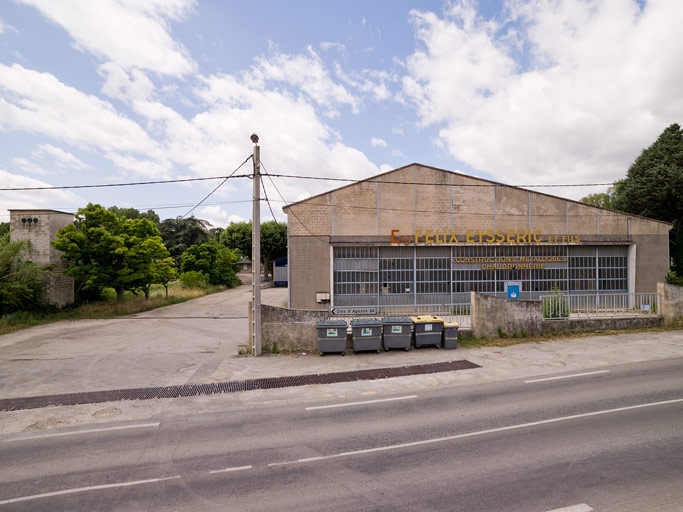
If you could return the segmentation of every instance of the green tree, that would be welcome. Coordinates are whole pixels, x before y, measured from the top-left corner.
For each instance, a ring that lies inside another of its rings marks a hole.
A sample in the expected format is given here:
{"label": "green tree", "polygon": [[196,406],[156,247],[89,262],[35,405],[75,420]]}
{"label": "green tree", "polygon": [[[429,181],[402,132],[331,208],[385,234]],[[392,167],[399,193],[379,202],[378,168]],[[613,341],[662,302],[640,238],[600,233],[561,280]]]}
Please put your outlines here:
{"label": "green tree", "polygon": [[48,306],[44,296],[44,282],[43,277],[50,271],[50,267],[37,265],[30,260],[31,245],[29,240],[10,241],[10,235],[9,231],[0,237],[0,316],[18,311],[38,311]]}
{"label": "green tree", "polygon": [[613,209],[613,202],[612,189],[610,188],[607,193],[596,193],[590,194],[580,199],[581,202],[592,205],[600,207],[609,209]]}
{"label": "green tree", "polygon": [[0,236],[3,236],[9,233],[10,231],[10,223],[8,222],[1,222],[0,225]]}
{"label": "green tree", "polygon": [[[261,256],[261,262],[265,272],[272,272],[272,265],[274,260],[287,255],[287,224],[275,221],[269,221],[261,224],[261,242],[260,246]],[[252,222],[231,223],[223,232],[220,239],[221,243],[230,248],[239,252],[242,257],[252,259]]]}
{"label": "green tree", "polygon": [[239,222],[237,223],[232,223],[220,234],[220,243],[233,250],[236,250],[242,258],[251,259],[252,255],[252,222]]}
{"label": "green tree", "polygon": [[159,231],[166,247],[173,258],[178,268],[181,268],[181,258],[186,249],[193,245],[200,245],[209,240],[210,236],[208,229],[210,225],[207,221],[196,218],[193,216],[187,218],[178,217],[173,219],[166,219],[159,224]]}
{"label": "green tree", "polygon": [[178,273],[175,262],[171,256],[167,257],[156,261],[154,267],[154,282],[164,285],[165,290],[165,294],[168,298],[168,284],[173,280],[178,279]]}
{"label": "green tree", "polygon": [[261,253],[261,259],[265,273],[272,273],[272,267],[274,260],[287,255],[287,225],[273,220],[265,223],[261,224],[261,243],[260,247]]}
{"label": "green tree", "polygon": [[673,223],[673,228],[670,235],[671,247],[670,253],[673,260],[672,270],[679,276],[683,276],[683,132],[678,124],[673,124],[666,128],[654,143],[642,152],[630,167],[626,177],[614,183],[613,202],[614,208],[626,212]]}
{"label": "green tree", "polygon": [[107,209],[114,213],[119,217],[125,217],[130,219],[134,219],[145,218],[151,221],[158,226],[160,223],[160,219],[158,215],[151,209],[146,212],[141,212],[134,208],[120,208],[116,206],[112,206]]}
{"label": "green tree", "polygon": [[123,302],[123,295],[126,290],[136,292],[149,287],[156,279],[155,270],[157,262],[169,256],[157,229],[153,222],[144,218],[132,219],[121,217],[99,205],[90,204],[85,208],[79,209],[74,222],[58,231],[53,246],[64,253],[62,257],[67,266],[65,273],[74,277],[77,283],[77,291],[88,290],[99,292],[105,287],[115,288],[118,303]]}
{"label": "green tree", "polygon": [[202,244],[190,246],[182,255],[182,272],[188,272],[193,271],[202,273],[207,276],[210,284],[215,285],[225,285],[229,287],[233,287],[240,283],[236,275],[238,268],[238,257],[235,252],[222,245],[214,239],[212,239]]}

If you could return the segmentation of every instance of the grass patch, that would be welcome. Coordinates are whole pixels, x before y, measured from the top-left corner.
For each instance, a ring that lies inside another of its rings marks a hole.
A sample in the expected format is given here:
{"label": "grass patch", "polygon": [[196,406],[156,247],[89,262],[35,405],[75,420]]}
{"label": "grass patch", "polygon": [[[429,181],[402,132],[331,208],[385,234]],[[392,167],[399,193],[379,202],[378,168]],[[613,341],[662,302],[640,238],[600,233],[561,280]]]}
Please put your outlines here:
{"label": "grass patch", "polygon": [[162,285],[155,285],[151,287],[149,300],[142,295],[135,295],[130,292],[125,292],[123,304],[117,304],[116,299],[116,293],[112,288],[104,291],[101,301],[86,303],[76,307],[70,306],[56,312],[40,313],[19,312],[0,317],[0,335],[9,333],[39,325],[69,320],[70,321],[88,319],[105,319],[129,315],[180,303],[227,289],[221,286],[212,286],[205,288],[184,288],[177,282],[169,284],[168,297],[166,297],[166,291]]}

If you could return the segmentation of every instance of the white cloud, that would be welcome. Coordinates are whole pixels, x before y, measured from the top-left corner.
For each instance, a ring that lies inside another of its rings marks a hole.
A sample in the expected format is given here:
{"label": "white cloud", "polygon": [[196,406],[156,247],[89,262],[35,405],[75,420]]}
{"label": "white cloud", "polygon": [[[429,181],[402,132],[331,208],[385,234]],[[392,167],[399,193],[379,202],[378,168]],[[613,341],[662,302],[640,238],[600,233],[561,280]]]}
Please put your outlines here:
{"label": "white cloud", "polygon": [[196,66],[185,48],[171,37],[169,22],[183,20],[195,5],[193,0],[19,0],[24,3],[35,7],[45,16],[65,29],[74,40],[78,48],[118,64],[125,69],[143,69],[161,74],[180,76],[194,71]]}
{"label": "white cloud", "polygon": [[230,224],[243,222],[247,220],[229,213],[221,207],[216,205],[211,205],[200,209],[195,217],[208,221],[213,227],[226,227]]}
{"label": "white cloud", "polygon": [[325,114],[330,117],[335,117],[339,115],[338,106],[343,105],[350,106],[353,113],[358,112],[359,100],[341,85],[334,82],[330,76],[321,59],[312,49],[308,48],[307,54],[291,55],[286,55],[278,53],[267,58],[258,58],[250,74],[255,86],[265,89],[270,85],[272,87],[279,83],[294,87],[309,98],[325,108]]}
{"label": "white cloud", "polygon": [[155,143],[139,125],[117,112],[109,103],[64,84],[51,74],[34,71],[15,64],[10,67],[0,64],[0,90],[4,89],[8,94],[0,98],[0,130],[19,130],[51,136],[57,140],[61,140],[77,147],[130,152],[153,153],[157,150]]}
{"label": "white cloud", "polygon": [[[75,209],[85,204],[85,200],[72,192],[61,190],[0,190],[0,203],[2,207],[0,214],[9,218],[9,213],[5,210],[14,209],[38,208],[47,209]],[[24,188],[49,187],[48,183],[32,178],[11,173],[0,168],[0,182],[3,188]]]}
{"label": "white cloud", "polygon": [[140,70],[134,69],[129,73],[119,65],[113,62],[107,62],[99,67],[98,72],[105,78],[105,82],[102,87],[101,91],[108,96],[126,102],[137,100],[145,100],[151,96],[154,90],[154,86],[150,79]]}
{"label": "white cloud", "polygon": [[380,138],[375,137],[371,137],[371,145],[374,147],[387,147],[387,144],[385,140]]}
{"label": "white cloud", "polygon": [[588,2],[578,0],[508,1],[509,19],[496,22],[479,17],[468,2],[457,2],[444,17],[413,11],[416,35],[423,46],[407,59],[408,74],[403,81],[403,93],[417,106],[422,124],[440,126],[439,138],[453,157],[500,180],[516,184],[610,182],[622,176],[643,147],[648,146],[665,127],[683,117],[683,98],[679,92],[683,77],[683,42],[679,34],[683,21],[683,4],[676,0],[652,0],[641,10],[635,0]]}
{"label": "white cloud", "polygon": [[90,169],[90,166],[71,153],[67,152],[60,148],[50,144],[42,144],[32,153],[34,157],[41,159],[50,159],[56,163],[60,167],[72,170],[81,170]]}
{"label": "white cloud", "polygon": [[13,159],[12,162],[15,166],[23,171],[31,174],[42,175],[47,175],[48,173],[39,165],[24,158],[19,157]]}

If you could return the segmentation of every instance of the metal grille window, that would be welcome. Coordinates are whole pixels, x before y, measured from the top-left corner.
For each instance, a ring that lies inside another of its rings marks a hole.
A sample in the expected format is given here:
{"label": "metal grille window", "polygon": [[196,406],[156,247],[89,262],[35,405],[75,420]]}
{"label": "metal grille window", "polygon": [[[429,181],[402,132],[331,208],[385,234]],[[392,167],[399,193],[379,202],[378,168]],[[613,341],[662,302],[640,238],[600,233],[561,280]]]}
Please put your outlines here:
{"label": "metal grille window", "polygon": [[628,281],[627,256],[600,256],[598,259],[598,275],[599,289],[602,291],[628,291]]}
{"label": "metal grille window", "polygon": [[333,252],[334,258],[334,284],[333,289],[335,295],[365,295],[378,293],[378,275],[377,260],[378,250],[374,247],[336,247]]}

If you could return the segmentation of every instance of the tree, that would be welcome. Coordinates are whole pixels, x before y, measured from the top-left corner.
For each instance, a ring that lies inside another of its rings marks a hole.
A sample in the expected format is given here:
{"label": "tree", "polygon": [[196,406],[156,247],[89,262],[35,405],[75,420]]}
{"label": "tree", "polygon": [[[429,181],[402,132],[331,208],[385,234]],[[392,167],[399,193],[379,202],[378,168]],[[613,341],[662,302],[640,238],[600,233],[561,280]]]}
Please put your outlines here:
{"label": "tree", "polygon": [[590,194],[580,199],[581,202],[592,205],[604,208],[613,209],[613,202],[612,189],[610,188],[607,193],[596,193]]}
{"label": "tree", "polygon": [[18,311],[35,311],[44,309],[47,305],[44,295],[44,282],[43,278],[51,269],[47,266],[39,266],[30,260],[31,245],[29,240],[10,241],[10,235],[8,231],[0,237],[0,316]]}
{"label": "tree", "polygon": [[123,303],[123,295],[126,290],[136,292],[149,287],[156,279],[155,270],[157,262],[170,256],[153,221],[144,218],[132,219],[121,217],[99,205],[90,204],[85,208],[79,209],[74,222],[58,231],[53,246],[64,253],[62,257],[67,266],[65,273],[74,277],[77,283],[77,291],[88,290],[99,292],[105,287],[115,288],[118,303]]}
{"label": "tree", "polygon": [[166,247],[176,263],[176,266],[180,268],[182,255],[189,246],[196,245],[200,245],[209,240],[210,236],[208,229],[210,225],[207,221],[196,218],[192,216],[187,218],[166,219],[160,223],[159,228],[160,233]]}
{"label": "tree", "polygon": [[112,206],[107,209],[114,213],[119,217],[125,217],[130,219],[134,219],[145,218],[151,221],[156,225],[160,225],[160,219],[158,215],[151,209],[146,212],[141,212],[134,208],[121,208],[114,206]]}
{"label": "tree", "polygon": [[614,183],[613,202],[614,208],[626,212],[673,223],[673,228],[670,234],[671,254],[673,261],[672,269],[679,277],[683,275],[683,132],[678,124],[673,124],[666,128],[654,143],[649,148],[644,149],[628,170],[627,177]]}
{"label": "tree", "polygon": [[215,285],[225,285],[229,287],[236,286],[239,282],[236,274],[238,270],[238,257],[235,252],[222,245],[214,239],[212,239],[202,244],[190,246],[182,255],[182,272],[188,272],[193,271],[202,273],[207,276],[210,284]]}
{"label": "tree", "polygon": [[156,261],[154,268],[154,282],[164,285],[165,290],[165,294],[168,298],[168,285],[170,281],[178,278],[178,273],[173,257],[169,256],[167,257]]}
{"label": "tree", "polygon": [[[261,257],[261,262],[266,273],[272,270],[272,264],[275,259],[287,255],[287,224],[275,221],[269,221],[261,224],[261,241],[260,245]],[[232,249],[239,251],[242,257],[252,259],[252,222],[242,222],[240,223],[232,223],[222,232],[220,240],[222,244]]]}
{"label": "tree", "polygon": [[261,259],[265,273],[272,272],[272,267],[274,260],[287,255],[287,224],[275,221],[271,221],[261,224],[261,243],[260,247],[261,253]]}
{"label": "tree", "polygon": [[251,259],[252,255],[252,222],[239,222],[237,223],[232,223],[220,234],[220,243],[224,245],[230,249],[238,251],[242,258]]}
{"label": "tree", "polygon": [[10,223],[8,222],[1,222],[0,225],[0,236],[3,236],[9,233],[10,231]]}

